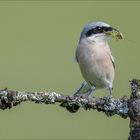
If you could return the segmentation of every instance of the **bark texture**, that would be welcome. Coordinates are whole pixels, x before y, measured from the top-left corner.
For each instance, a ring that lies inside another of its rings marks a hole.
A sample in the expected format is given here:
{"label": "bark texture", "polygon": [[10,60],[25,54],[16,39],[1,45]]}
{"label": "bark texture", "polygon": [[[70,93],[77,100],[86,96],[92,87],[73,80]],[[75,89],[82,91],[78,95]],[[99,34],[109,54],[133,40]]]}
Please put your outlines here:
{"label": "bark texture", "polygon": [[85,97],[84,95],[74,96],[65,96],[65,95],[54,92],[28,92],[22,91],[8,90],[7,88],[0,90],[0,109],[4,110],[6,109],[10,109],[15,106],[19,105],[21,103],[26,101],[30,102],[34,102],[40,104],[52,104],[59,103],[61,107],[62,107],[66,108],[69,112],[73,113],[77,112],[80,108],[84,108],[86,110],[96,109],[97,111],[101,111],[105,113],[108,116],[112,116],[116,114],[122,117],[122,118],[126,118],[129,117],[130,119],[130,131],[129,135],[128,140],[140,140],[140,80],[134,79],[130,82],[131,88],[131,92],[130,97],[125,97],[125,96],[119,99],[115,99],[112,97],[94,98],[96,97]]}

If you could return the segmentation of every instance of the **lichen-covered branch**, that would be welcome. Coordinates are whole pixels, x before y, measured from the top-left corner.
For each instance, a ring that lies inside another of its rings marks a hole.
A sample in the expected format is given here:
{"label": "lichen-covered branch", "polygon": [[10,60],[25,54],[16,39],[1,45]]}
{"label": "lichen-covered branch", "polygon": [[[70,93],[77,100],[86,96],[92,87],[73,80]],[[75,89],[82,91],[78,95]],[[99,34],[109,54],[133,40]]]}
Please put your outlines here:
{"label": "lichen-covered branch", "polygon": [[0,90],[0,109],[4,110],[5,109],[11,108],[18,105],[23,102],[28,101],[43,104],[41,103],[48,104],[52,104],[59,103],[61,107],[65,107],[68,111],[72,113],[77,112],[79,108],[83,108],[86,110],[96,109],[97,111],[101,111],[105,113],[107,116],[111,116],[116,114],[124,118],[130,117],[130,135],[128,139],[131,140],[139,140],[140,138],[140,80],[133,79],[130,83],[131,87],[131,92],[132,90],[130,97],[123,97],[119,99],[115,99],[112,97],[94,98],[96,97],[87,97],[83,95],[77,96],[65,96],[61,94],[54,92],[25,92],[12,90],[8,90],[7,88]]}
{"label": "lichen-covered branch", "polygon": [[127,104],[128,98],[124,97],[121,99],[115,99],[111,97],[95,98],[90,98],[82,96],[76,96],[78,97],[70,96],[65,96],[61,94],[53,92],[25,92],[10,90],[6,89],[2,89],[1,91],[0,89],[0,109],[4,109],[11,108],[14,106],[18,105],[22,102],[27,101],[38,103],[52,104],[57,103],[55,102],[61,103],[60,106],[65,107],[71,112],[76,112],[80,107],[86,109],[86,110],[93,109],[97,109],[98,111],[102,111],[106,113],[106,114],[110,116],[116,114],[117,114],[123,117],[127,117],[128,115],[128,108]]}
{"label": "lichen-covered branch", "polygon": [[77,111],[80,107],[86,109],[84,110],[94,109],[105,112],[108,116],[113,116],[111,115],[117,114],[125,118],[128,116],[128,107],[127,103],[128,99],[127,97],[123,97],[122,99],[115,99],[112,97],[94,98],[82,96],[65,96],[61,94],[53,92],[25,92],[10,90],[6,89],[2,89],[1,91],[0,89],[0,109],[4,109],[2,110],[9,108],[9,109],[13,107],[14,106],[18,105],[22,102],[28,101],[38,103],[53,104],[57,102],[61,104],[59,105],[62,107],[66,107],[68,111],[72,112],[73,113]]}
{"label": "lichen-covered branch", "polygon": [[28,101],[37,103],[54,104],[56,102],[62,102],[67,98],[63,95],[58,93],[52,92],[28,92],[22,91],[8,90],[7,88],[5,89],[0,90],[0,109],[4,109],[2,110],[9,108],[9,109],[20,104],[22,102]]}
{"label": "lichen-covered branch", "polygon": [[61,104],[59,105],[62,107],[66,107],[67,110],[73,113],[78,111],[78,110],[80,107],[86,109],[84,110],[94,109],[105,112],[106,115],[111,116],[115,114],[117,114],[125,118],[128,116],[129,109],[128,105],[129,99],[130,98],[124,97],[120,99],[115,99],[112,97],[94,98],[96,97],[87,97],[83,95],[79,96],[65,96],[61,94],[54,92],[25,92],[10,90],[6,89],[2,89],[1,91],[0,89],[0,109],[4,109],[11,108],[14,106],[18,105],[22,102],[28,101],[38,103],[53,104],[57,102]]}

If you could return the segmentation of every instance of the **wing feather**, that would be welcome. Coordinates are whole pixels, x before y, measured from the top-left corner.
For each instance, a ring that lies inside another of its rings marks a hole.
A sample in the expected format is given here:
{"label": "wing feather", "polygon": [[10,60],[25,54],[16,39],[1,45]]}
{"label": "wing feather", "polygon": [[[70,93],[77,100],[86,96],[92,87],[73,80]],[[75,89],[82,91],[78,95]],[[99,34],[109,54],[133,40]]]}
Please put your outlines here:
{"label": "wing feather", "polygon": [[115,61],[112,55],[110,55],[111,60],[114,68],[115,70]]}

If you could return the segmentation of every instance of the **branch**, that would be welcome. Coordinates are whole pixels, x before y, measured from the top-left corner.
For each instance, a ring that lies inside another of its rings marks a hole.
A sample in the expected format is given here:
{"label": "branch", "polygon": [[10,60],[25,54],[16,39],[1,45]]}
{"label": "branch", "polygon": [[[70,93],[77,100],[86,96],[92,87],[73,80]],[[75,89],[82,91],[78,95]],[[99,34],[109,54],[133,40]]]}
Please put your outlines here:
{"label": "branch", "polygon": [[7,88],[0,90],[0,109],[4,110],[9,108],[10,109],[13,107],[18,105],[23,102],[27,101],[34,102],[40,104],[52,104],[59,103],[61,107],[65,107],[68,111],[72,113],[77,112],[80,108],[84,108],[85,110],[96,109],[97,111],[101,111],[105,113],[108,116],[112,116],[116,114],[122,117],[122,118],[126,118],[129,117],[130,119],[130,135],[128,139],[131,140],[136,140],[140,139],[140,80],[133,79],[130,83],[131,87],[131,92],[132,90],[130,97],[123,97],[119,99],[115,99],[112,97],[94,98],[96,97],[85,97],[84,95],[76,96],[65,96],[61,94],[54,92],[24,92],[12,90],[8,90]]}
{"label": "branch", "polygon": [[79,96],[73,97],[75,96],[65,96],[61,94],[53,92],[25,92],[10,90],[6,89],[2,89],[1,91],[0,89],[0,109],[4,109],[2,110],[9,108],[9,109],[20,104],[22,102],[28,101],[38,103],[51,104],[55,104],[56,102],[61,103],[60,106],[62,107],[66,107],[66,109],[72,113],[77,112],[80,107],[86,109],[84,110],[94,109],[105,112],[106,115],[111,116],[115,114],[117,114],[125,118],[128,116],[128,104],[127,106],[128,98],[126,97],[121,98],[123,99],[115,99],[111,97],[95,98],[96,97],[90,98],[92,97]]}
{"label": "branch", "polygon": [[2,110],[9,108],[9,109],[20,104],[22,102],[28,101],[38,103],[51,104],[55,104],[56,102],[61,103],[60,106],[62,107],[66,107],[67,110],[72,113],[77,112],[80,107],[85,109],[86,110],[95,109],[99,111],[104,111],[107,116],[111,116],[117,114],[124,118],[127,118],[128,116],[128,110],[129,112],[128,104],[129,98],[125,97],[124,97],[120,99],[115,99],[112,97],[94,98],[96,97],[85,97],[84,95],[78,96],[65,96],[61,94],[54,92],[25,92],[10,90],[6,89],[2,89],[1,91],[0,89],[0,109],[4,109]]}

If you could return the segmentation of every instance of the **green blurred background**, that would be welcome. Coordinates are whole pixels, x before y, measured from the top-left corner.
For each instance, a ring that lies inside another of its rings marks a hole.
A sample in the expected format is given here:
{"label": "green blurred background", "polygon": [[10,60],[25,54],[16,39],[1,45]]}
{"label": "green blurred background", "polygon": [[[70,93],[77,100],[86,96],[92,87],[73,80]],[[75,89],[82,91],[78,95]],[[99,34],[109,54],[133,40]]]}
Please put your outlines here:
{"label": "green blurred background", "polygon": [[[129,96],[130,92],[129,80],[140,77],[139,72],[140,68],[139,64],[140,40],[139,32],[140,34],[140,2],[138,1],[133,2],[129,1],[98,1],[49,1],[0,1],[0,88],[6,88],[24,91],[43,91],[47,90],[54,91],[68,95],[74,92],[79,86],[83,80],[80,73],[78,66],[75,62],[74,58],[75,50],[82,29],[85,24],[92,21],[104,21],[119,29],[124,35],[124,40],[119,41],[111,40],[110,43],[116,63],[116,76],[114,86],[113,96],[117,98],[121,97],[125,95]],[[77,114],[71,114],[64,109],[60,108],[58,104],[54,105],[41,105],[30,103],[24,103],[10,110],[0,111],[0,139],[112,139],[127,139],[129,132],[129,119],[123,119],[117,116],[107,117],[102,113],[95,111],[84,111],[82,108]],[[107,95],[106,90],[100,90],[95,93],[95,96],[99,97]]]}

